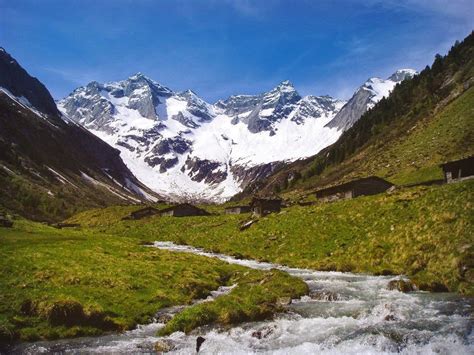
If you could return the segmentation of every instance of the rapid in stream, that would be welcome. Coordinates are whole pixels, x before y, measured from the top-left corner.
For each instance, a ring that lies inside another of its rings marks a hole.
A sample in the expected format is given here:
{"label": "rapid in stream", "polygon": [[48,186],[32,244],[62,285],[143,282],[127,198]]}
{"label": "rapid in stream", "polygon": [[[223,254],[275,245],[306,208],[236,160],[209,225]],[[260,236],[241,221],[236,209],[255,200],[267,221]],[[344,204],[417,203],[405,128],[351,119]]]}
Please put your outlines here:
{"label": "rapid in stream", "polygon": [[[250,260],[240,260],[224,255],[207,252],[197,248],[165,242],[155,242],[154,247],[179,252],[184,252],[217,258],[226,262],[263,270],[277,268],[304,280],[312,292],[323,296],[316,299],[306,296],[292,302],[287,313],[277,315],[273,320],[247,323],[226,330],[210,326],[199,329],[188,335],[178,332],[166,337],[157,337],[155,332],[165,325],[158,321],[124,333],[104,336],[22,344],[11,350],[15,353],[154,353],[154,344],[161,340],[173,345],[172,353],[191,354],[196,353],[196,337],[201,336],[206,339],[201,347],[200,354],[228,353],[237,354],[260,353],[283,354],[454,354],[474,354],[474,337],[472,312],[473,300],[449,293],[437,293],[417,292],[405,293],[386,289],[389,281],[400,277],[379,276],[334,272],[321,272],[312,270],[293,268]],[[222,287],[211,295],[208,301],[230,291],[232,287]],[[174,307],[162,311],[158,314],[174,314],[183,307]]]}

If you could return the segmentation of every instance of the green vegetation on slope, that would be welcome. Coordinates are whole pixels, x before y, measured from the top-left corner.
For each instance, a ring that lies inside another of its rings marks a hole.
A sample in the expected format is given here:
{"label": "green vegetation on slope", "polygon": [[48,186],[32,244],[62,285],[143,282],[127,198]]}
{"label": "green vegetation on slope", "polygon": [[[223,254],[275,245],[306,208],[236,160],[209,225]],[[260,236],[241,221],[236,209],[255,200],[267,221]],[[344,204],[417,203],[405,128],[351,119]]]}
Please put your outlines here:
{"label": "green vegetation on slope", "polygon": [[[123,221],[110,226],[104,217],[104,227],[95,219],[96,228],[104,228],[108,233],[149,240],[168,240],[183,244],[187,244],[240,257],[269,261],[296,267],[306,267],[316,269],[361,272],[405,274],[412,278],[422,289],[458,291],[465,294],[474,294],[474,274],[472,261],[474,260],[473,229],[474,180],[460,183],[429,187],[403,188],[389,194],[383,194],[305,207],[294,206],[261,219],[245,231],[239,231],[239,223],[249,219],[248,215],[227,215],[189,218],[153,217],[137,221]],[[82,223],[86,227],[92,213],[98,214],[97,210],[77,214],[69,221]]]}
{"label": "green vegetation on slope", "polygon": [[[374,172],[374,174],[388,177],[395,184],[406,184],[442,178],[442,172],[439,164],[474,154],[474,86],[437,113],[429,120],[422,120],[412,127],[409,134],[402,140],[385,150],[378,152],[374,155],[374,159],[366,161],[367,166],[360,166],[359,171],[366,169]],[[392,162],[388,167],[383,163]]]}
{"label": "green vegetation on slope", "polygon": [[417,122],[403,134],[388,145],[371,145],[348,161],[329,169],[320,178],[333,176],[338,170],[352,170],[346,174],[345,178],[364,175],[374,175],[383,177],[398,185],[414,183],[443,178],[442,171],[438,164],[474,154],[474,86],[448,104],[432,117]]}
{"label": "green vegetation on slope", "polygon": [[[8,211],[16,213],[34,220],[56,222],[68,217],[77,212],[96,207],[102,207],[123,202],[119,198],[103,188],[94,186],[70,177],[74,184],[83,188],[79,189],[69,184],[63,184],[56,182],[53,177],[49,182],[47,179],[31,179],[30,172],[21,171],[17,172],[3,170],[0,162],[0,210],[4,209]],[[49,176],[47,171],[44,176]],[[90,197],[95,194],[95,198]]]}
{"label": "green vegetation on slope", "polygon": [[[178,304],[189,304],[193,299],[206,297],[210,292],[222,285],[239,284],[235,289],[248,294],[243,319],[270,315],[268,305],[274,302],[275,297],[292,296],[296,297],[307,291],[303,282],[299,279],[277,273],[252,270],[213,259],[181,253],[174,253],[144,246],[141,240],[119,235],[108,235],[96,230],[63,229],[59,230],[38,223],[16,220],[13,229],[2,229],[0,239],[0,343],[16,339],[25,340],[46,339],[99,334],[109,331],[119,331],[132,328],[138,323],[148,323],[160,308]],[[227,300],[219,301],[220,312],[232,313],[235,297],[229,295]],[[268,283],[275,289],[270,293],[262,293],[258,286],[260,282]],[[205,320],[196,320],[196,324],[204,324]]]}

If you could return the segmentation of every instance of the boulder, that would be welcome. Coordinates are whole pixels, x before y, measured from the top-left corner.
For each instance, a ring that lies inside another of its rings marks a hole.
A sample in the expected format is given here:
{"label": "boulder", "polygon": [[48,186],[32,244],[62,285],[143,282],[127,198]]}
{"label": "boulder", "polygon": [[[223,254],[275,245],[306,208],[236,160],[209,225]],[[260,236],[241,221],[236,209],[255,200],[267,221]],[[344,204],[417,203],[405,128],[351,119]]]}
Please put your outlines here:
{"label": "boulder", "polygon": [[196,350],[197,354],[199,352],[202,345],[205,341],[206,339],[204,337],[200,336],[198,336],[196,340]]}
{"label": "boulder", "polygon": [[330,301],[335,301],[339,300],[339,297],[337,293],[330,291],[318,291],[311,293],[310,296],[313,300]]}
{"label": "boulder", "polygon": [[162,323],[165,324],[171,320],[172,319],[172,315],[164,313],[159,315],[158,315],[156,320],[157,320],[158,323]]}
{"label": "boulder", "polygon": [[420,290],[432,292],[449,292],[449,291],[448,287],[441,283],[437,282],[432,282],[430,283],[421,283],[417,284],[417,285]]}
{"label": "boulder", "polygon": [[388,285],[388,289],[391,290],[397,290],[401,292],[406,293],[414,291],[415,289],[411,281],[407,281],[400,279],[396,280],[391,280]]}
{"label": "boulder", "polygon": [[292,301],[290,297],[281,297],[279,298],[278,298],[276,303],[277,303],[278,306],[285,306],[290,305]]}
{"label": "boulder", "polygon": [[174,349],[174,345],[169,341],[163,340],[159,340],[155,343],[154,348],[154,350],[159,353],[164,353],[172,351]]}
{"label": "boulder", "polygon": [[260,339],[266,338],[274,332],[274,328],[275,327],[265,326],[261,328],[253,332],[252,332],[251,336],[255,338]]}
{"label": "boulder", "polygon": [[253,224],[257,222],[257,220],[250,220],[245,222],[244,222],[240,225],[239,230],[242,231],[247,229]]}

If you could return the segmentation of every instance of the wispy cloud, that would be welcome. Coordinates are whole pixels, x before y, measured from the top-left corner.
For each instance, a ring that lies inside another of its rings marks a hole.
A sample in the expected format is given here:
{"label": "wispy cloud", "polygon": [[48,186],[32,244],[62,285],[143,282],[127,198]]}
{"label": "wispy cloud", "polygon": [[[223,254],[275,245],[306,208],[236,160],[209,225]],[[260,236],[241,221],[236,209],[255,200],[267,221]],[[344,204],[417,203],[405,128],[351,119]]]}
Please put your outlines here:
{"label": "wispy cloud", "polygon": [[470,0],[365,0],[363,5],[371,7],[375,5],[395,9],[399,8],[405,10],[424,13],[428,12],[432,14],[438,14],[444,17],[449,16],[467,22],[474,26],[474,1]]}

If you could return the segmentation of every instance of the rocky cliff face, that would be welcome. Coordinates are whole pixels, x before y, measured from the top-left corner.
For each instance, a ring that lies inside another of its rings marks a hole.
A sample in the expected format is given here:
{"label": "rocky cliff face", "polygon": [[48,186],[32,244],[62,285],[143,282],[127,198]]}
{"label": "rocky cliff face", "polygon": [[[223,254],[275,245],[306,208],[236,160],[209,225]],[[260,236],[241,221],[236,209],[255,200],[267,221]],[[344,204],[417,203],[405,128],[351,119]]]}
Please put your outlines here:
{"label": "rocky cliff face", "polygon": [[251,133],[258,133],[264,131],[268,131],[274,135],[274,124],[283,118],[287,118],[291,112],[295,109],[298,102],[302,99],[293,86],[289,81],[285,81],[267,93],[254,96],[247,96],[243,95],[235,96],[223,101],[219,101],[216,105],[223,112],[233,118],[233,125],[241,122],[245,123]]}

